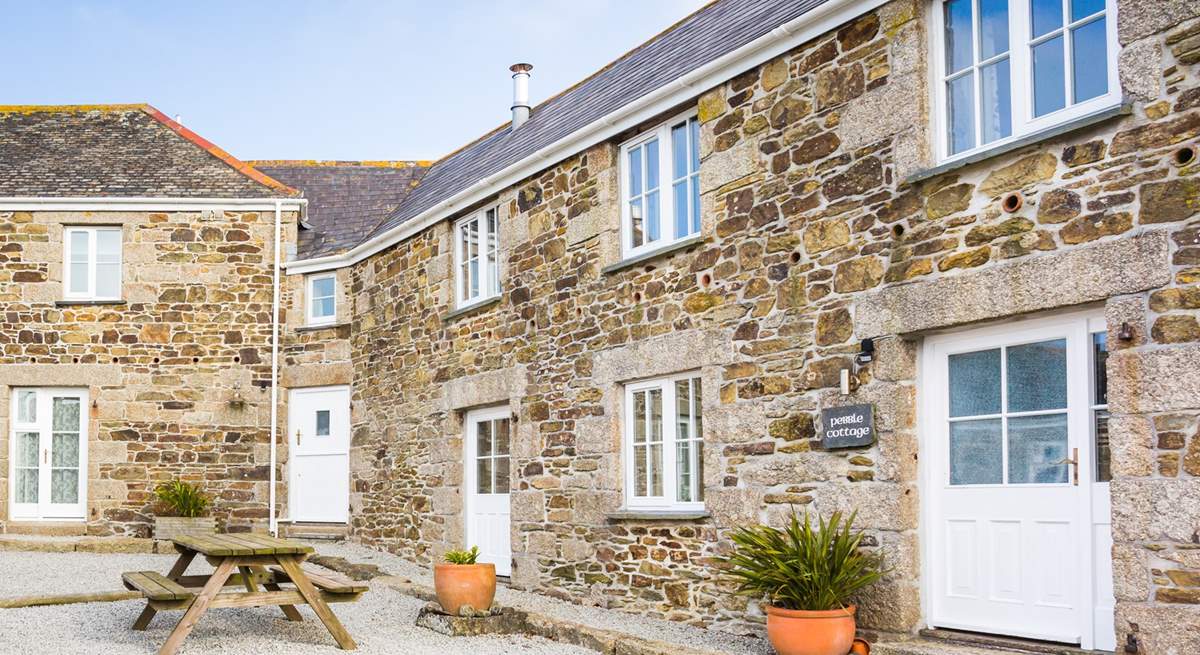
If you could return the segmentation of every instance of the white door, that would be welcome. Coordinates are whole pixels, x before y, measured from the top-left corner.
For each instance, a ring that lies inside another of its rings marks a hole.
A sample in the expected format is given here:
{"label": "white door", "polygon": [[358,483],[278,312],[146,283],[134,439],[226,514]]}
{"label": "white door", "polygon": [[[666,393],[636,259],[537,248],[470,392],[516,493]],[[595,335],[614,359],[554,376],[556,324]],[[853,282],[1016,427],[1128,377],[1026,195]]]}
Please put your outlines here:
{"label": "white door", "polygon": [[290,517],[292,521],[313,522],[347,523],[349,515],[350,394],[347,386],[292,389],[289,403],[290,469]]}
{"label": "white door", "polygon": [[[1097,540],[1092,507],[1096,502],[1095,421],[1107,419],[1099,412],[1093,336],[1087,315],[1074,314],[1052,319],[1025,321],[927,339],[923,371],[925,480],[929,491],[926,507],[928,622],[931,626],[1010,635],[1079,644],[1088,649],[1103,644],[1102,632],[1112,636],[1111,600],[1104,599],[1111,591],[1111,564],[1096,556]],[[1109,614],[1106,625],[1095,625],[1107,601]]]}
{"label": "white door", "polygon": [[10,517],[17,520],[82,519],[86,518],[87,390],[63,388],[13,388],[10,439]]}
{"label": "white door", "polygon": [[511,576],[511,529],[509,496],[510,486],[510,409],[506,406],[468,412],[465,423],[465,484],[466,547],[478,546],[480,550],[479,562],[495,564],[497,575]]}

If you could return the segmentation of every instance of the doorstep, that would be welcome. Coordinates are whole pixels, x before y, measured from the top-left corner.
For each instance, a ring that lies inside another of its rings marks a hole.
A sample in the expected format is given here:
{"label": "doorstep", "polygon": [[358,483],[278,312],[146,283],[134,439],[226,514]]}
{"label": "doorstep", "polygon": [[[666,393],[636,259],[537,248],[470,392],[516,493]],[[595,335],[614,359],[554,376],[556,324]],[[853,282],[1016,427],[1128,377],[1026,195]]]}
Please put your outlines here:
{"label": "doorstep", "polygon": [[1093,651],[1067,645],[975,633],[934,629],[921,631],[919,636],[888,636],[872,641],[871,655],[1103,655],[1112,655],[1111,651]]}
{"label": "doorstep", "polygon": [[71,552],[157,554],[172,554],[176,552],[171,542],[140,538],[112,536],[107,537],[85,536],[54,536],[11,534],[0,535],[0,551]]}

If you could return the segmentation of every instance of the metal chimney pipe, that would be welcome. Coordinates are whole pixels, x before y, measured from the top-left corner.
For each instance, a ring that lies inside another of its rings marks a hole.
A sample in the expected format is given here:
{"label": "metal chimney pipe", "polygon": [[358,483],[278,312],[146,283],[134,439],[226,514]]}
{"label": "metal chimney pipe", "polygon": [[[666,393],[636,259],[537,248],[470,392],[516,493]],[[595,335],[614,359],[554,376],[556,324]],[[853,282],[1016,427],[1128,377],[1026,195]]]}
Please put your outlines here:
{"label": "metal chimney pipe", "polygon": [[529,94],[529,78],[533,65],[525,63],[519,63],[511,66],[513,85],[512,124],[510,129],[517,130],[530,116]]}

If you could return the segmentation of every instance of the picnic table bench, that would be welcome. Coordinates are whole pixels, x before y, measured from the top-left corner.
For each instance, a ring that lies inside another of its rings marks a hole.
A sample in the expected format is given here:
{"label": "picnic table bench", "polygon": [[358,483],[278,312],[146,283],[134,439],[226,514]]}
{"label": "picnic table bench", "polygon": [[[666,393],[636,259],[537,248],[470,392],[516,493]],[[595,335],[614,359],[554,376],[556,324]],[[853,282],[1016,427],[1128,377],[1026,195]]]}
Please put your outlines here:
{"label": "picnic table bench", "polygon": [[[174,655],[200,618],[211,608],[279,606],[288,620],[301,622],[303,618],[295,606],[305,604],[311,607],[342,649],[353,650],[357,645],[329,608],[328,603],[355,601],[368,590],[367,586],[335,574],[317,573],[302,567],[301,562],[314,552],[311,547],[297,542],[258,534],[216,534],[180,537],[173,540],[180,557],[166,575],[153,571],[138,571],[122,573],[122,580],[127,589],[139,591],[148,603],[133,625],[133,630],[145,630],[157,612],[167,610],[187,610],[159,651],[159,655]],[[197,556],[203,556],[215,569],[209,575],[185,575],[186,570]],[[243,587],[246,591],[225,591],[231,587]]]}

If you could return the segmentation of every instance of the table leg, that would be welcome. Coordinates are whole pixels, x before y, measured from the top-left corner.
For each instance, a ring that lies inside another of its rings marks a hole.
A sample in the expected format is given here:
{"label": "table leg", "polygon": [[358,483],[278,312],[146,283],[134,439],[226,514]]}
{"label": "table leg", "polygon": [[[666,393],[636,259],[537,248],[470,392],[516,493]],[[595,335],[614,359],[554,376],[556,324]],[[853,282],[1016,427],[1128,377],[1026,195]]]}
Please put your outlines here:
{"label": "table leg", "polygon": [[[282,605],[280,607],[285,616],[289,621],[300,622],[304,620],[303,616],[294,605]],[[268,591],[282,591],[278,584],[267,582],[262,585]],[[260,573],[268,573],[266,567],[257,566],[250,567],[252,571]]]}
{"label": "table leg", "polygon": [[356,643],[330,609],[301,568],[296,555],[276,555],[276,559],[285,572],[320,619],[338,644],[344,650],[356,650]]}
{"label": "table leg", "polygon": [[207,610],[211,601],[222,589],[235,568],[236,558],[223,558],[214,572],[179,622],[159,651],[159,655],[174,655],[199,620]]}
{"label": "table leg", "polygon": [[[167,575],[170,580],[176,580],[185,573],[188,567],[194,559],[196,555],[195,551],[183,551]],[[133,625],[132,630],[142,631],[146,630],[150,622],[158,611],[151,607],[147,604]]]}

